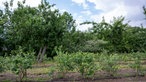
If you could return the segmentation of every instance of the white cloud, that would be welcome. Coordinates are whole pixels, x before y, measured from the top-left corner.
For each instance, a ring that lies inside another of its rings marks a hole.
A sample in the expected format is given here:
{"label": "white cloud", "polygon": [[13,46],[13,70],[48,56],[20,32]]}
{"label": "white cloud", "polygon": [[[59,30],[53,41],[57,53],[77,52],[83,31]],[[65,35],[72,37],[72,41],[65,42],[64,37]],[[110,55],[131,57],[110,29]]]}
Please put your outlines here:
{"label": "white cloud", "polygon": [[113,9],[119,5],[119,3],[120,5],[122,0],[87,0],[87,1],[95,4],[95,9],[101,10],[105,12],[109,11]]}
{"label": "white cloud", "polygon": [[87,31],[88,29],[92,27],[92,25],[90,24],[86,24],[82,25],[79,25],[77,28],[77,30],[83,31]]}
{"label": "white cloud", "polygon": [[78,30],[82,31],[86,31],[90,28],[93,26],[91,24],[79,25],[84,22],[85,22],[85,21],[84,17],[76,13],[73,14],[74,19],[76,19],[77,29]]}
{"label": "white cloud", "polygon": [[81,13],[87,15],[88,16],[92,14],[92,12],[88,10],[84,11],[81,11]]}
{"label": "white cloud", "polygon": [[86,0],[89,2],[95,4],[94,8],[98,11],[98,10],[103,11],[99,14],[95,14],[91,16],[90,16],[92,20],[97,21],[97,22],[101,21],[103,16],[104,16],[106,21],[108,22],[114,18],[112,17],[116,17],[123,16],[125,17],[127,21],[130,20],[131,20],[130,24],[133,26],[137,25],[137,26],[141,24],[142,23],[144,23],[144,18],[142,6],[144,6],[146,2],[146,0],[131,0],[133,1],[129,0]]}
{"label": "white cloud", "polygon": [[36,1],[32,0],[26,0],[26,4],[32,7],[34,7],[39,6],[37,5],[41,3],[41,0],[34,0]]}
{"label": "white cloud", "polygon": [[84,9],[88,9],[88,3],[87,5],[86,0],[71,0],[81,6],[83,6]]}
{"label": "white cloud", "polygon": [[122,6],[119,6],[112,10],[108,12],[95,15],[92,15],[91,18],[92,19],[99,22],[100,20],[101,22],[102,18],[103,16],[107,22],[110,22],[113,18],[113,17],[126,16],[127,16],[127,11],[126,11],[124,6],[120,5]]}

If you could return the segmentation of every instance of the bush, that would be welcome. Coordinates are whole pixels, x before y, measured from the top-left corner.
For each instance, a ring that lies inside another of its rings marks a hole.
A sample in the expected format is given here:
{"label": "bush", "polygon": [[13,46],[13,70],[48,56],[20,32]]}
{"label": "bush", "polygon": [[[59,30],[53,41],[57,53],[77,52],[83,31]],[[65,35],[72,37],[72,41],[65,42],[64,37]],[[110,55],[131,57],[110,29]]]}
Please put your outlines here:
{"label": "bush", "polygon": [[23,48],[19,48],[19,50],[16,50],[14,53],[17,55],[13,55],[9,58],[7,58],[9,63],[9,67],[12,72],[19,75],[19,80],[22,81],[24,77],[28,76],[27,75],[27,69],[30,68],[31,68],[32,64],[34,61],[35,57],[34,56],[34,52],[29,52],[25,53],[22,49]]}
{"label": "bush", "polygon": [[107,72],[109,74],[107,75],[113,76],[114,76],[114,75],[117,71],[119,68],[118,62],[119,60],[118,55],[114,54],[115,55],[110,54],[112,55],[105,55],[103,53],[101,57],[100,55],[100,58],[99,62],[100,60],[100,65],[102,68],[102,70]]}
{"label": "bush", "polygon": [[95,64],[94,58],[94,54],[88,53],[78,52],[74,54],[72,54],[73,58],[73,61],[75,69],[83,76],[85,77],[92,76],[95,72],[97,70],[97,66]]}
{"label": "bush", "polygon": [[63,77],[68,71],[72,71],[74,69],[73,65],[74,67],[73,63],[73,59],[72,55],[70,55],[67,53],[65,53],[60,50],[57,51],[56,49],[57,55],[55,58],[56,63],[57,61],[57,69],[61,72],[63,73]]}
{"label": "bush", "polygon": [[0,57],[0,74],[2,72],[6,72],[4,71],[9,70],[9,69],[10,61],[9,63],[10,57],[3,56],[5,57],[1,56]]}
{"label": "bush", "polygon": [[141,75],[142,74],[143,76],[142,68],[141,59],[142,59],[142,55],[139,53],[134,53],[131,55],[131,59],[132,57],[133,62],[129,64],[130,68],[134,69],[136,72],[136,76]]}
{"label": "bush", "polygon": [[58,56],[54,59],[57,61],[57,67],[59,70],[59,71],[63,72],[63,75],[69,71],[71,71],[75,70],[79,72],[80,74],[81,72],[81,75],[85,77],[88,76],[92,76],[96,70],[96,67],[94,59],[94,54],[88,53],[79,52],[70,54],[61,52],[62,51],[57,51]]}
{"label": "bush", "polygon": [[5,66],[4,61],[5,61],[3,57],[0,57],[0,73],[5,71]]}

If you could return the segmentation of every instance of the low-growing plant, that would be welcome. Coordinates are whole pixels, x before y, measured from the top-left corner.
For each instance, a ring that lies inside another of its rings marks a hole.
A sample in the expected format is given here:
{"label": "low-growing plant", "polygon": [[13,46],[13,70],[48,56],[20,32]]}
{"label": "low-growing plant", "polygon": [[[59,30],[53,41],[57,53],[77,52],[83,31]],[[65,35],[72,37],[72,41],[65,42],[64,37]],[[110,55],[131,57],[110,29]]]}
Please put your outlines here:
{"label": "low-growing plant", "polygon": [[110,55],[102,54],[102,56],[100,56],[100,63],[99,61],[101,68],[102,66],[102,70],[107,72],[109,76],[114,76],[117,72],[117,71],[119,68],[118,62],[119,60],[118,56],[115,54],[114,55],[112,54]]}
{"label": "low-growing plant", "polygon": [[9,63],[10,57],[4,56],[5,57],[1,56],[0,57],[0,72],[4,72],[8,70],[9,70],[9,69],[10,61]]}
{"label": "low-growing plant", "polygon": [[74,67],[73,63],[73,59],[72,55],[70,55],[67,53],[62,52],[60,47],[59,49],[58,47],[58,50],[56,50],[57,54],[57,57],[56,55],[55,59],[57,63],[57,68],[61,73],[62,71],[63,76],[69,71],[75,70],[74,69],[73,65]]}
{"label": "low-growing plant", "polygon": [[3,57],[0,57],[0,73],[5,71],[5,66],[4,61],[5,61]]}
{"label": "low-growing plant", "polygon": [[54,76],[56,69],[54,66],[50,66],[52,67],[49,67],[49,73],[48,74],[50,79],[53,79],[54,77]]}
{"label": "low-growing plant", "polygon": [[55,60],[57,61],[57,67],[63,74],[64,75],[69,71],[73,71],[73,70],[77,71],[84,77],[92,76],[95,72],[97,69],[97,67],[94,60],[94,54],[88,53],[79,52],[70,54],[66,53],[64,53],[60,50],[58,50],[57,53],[58,54],[56,58],[55,56]]}
{"label": "low-growing plant", "polygon": [[22,81],[24,77],[27,77],[27,70],[29,67],[30,69],[33,63],[35,58],[34,57],[34,52],[27,52],[27,53],[22,50],[24,49],[20,48],[19,49],[15,51],[15,54],[17,55],[13,55],[9,58],[11,59],[8,59],[10,64],[9,65],[10,70],[14,73],[18,75],[19,75],[19,80]]}
{"label": "low-growing plant", "polygon": [[133,62],[129,64],[130,68],[134,69],[136,72],[136,76],[141,75],[143,75],[142,66],[141,62],[142,64],[141,59],[142,56],[138,53],[133,53],[131,56],[133,60]]}
{"label": "low-growing plant", "polygon": [[73,64],[76,70],[84,77],[88,77],[94,75],[94,74],[97,69],[97,67],[94,60],[94,54],[88,53],[78,52],[74,54],[72,54],[73,58],[73,63],[75,64]]}

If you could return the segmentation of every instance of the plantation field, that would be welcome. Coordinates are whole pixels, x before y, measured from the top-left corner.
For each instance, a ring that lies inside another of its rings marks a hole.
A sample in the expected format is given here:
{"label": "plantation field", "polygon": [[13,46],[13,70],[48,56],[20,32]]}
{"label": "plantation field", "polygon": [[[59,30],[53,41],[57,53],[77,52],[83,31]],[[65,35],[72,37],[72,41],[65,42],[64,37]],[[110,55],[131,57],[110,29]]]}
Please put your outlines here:
{"label": "plantation field", "polygon": [[[62,4],[59,2],[53,4],[50,0],[37,0],[41,2],[32,7],[31,5],[27,5],[27,0],[1,0],[0,11],[0,82],[40,82],[38,81],[45,82],[43,81],[50,82],[109,82],[146,82],[146,26],[144,22],[144,15],[146,19],[146,5],[141,4],[141,8],[137,6],[133,7],[133,5],[129,6],[120,2],[120,4],[116,6],[112,6],[110,10],[118,12],[119,9],[114,9],[114,7],[119,8],[125,9],[126,14],[121,16],[116,13],[113,18],[114,19],[109,19],[111,17],[107,9],[97,9],[95,4],[88,4],[98,10],[95,11],[89,8],[90,13],[88,16],[88,8],[81,11],[77,9],[80,13],[77,13],[74,9],[70,11],[75,11],[75,13],[67,12],[71,10],[62,9],[54,4]],[[127,11],[126,7],[130,8],[135,8],[137,12],[136,11],[133,15],[133,11]],[[85,1],[77,6],[81,6],[91,1]],[[100,18],[95,15],[105,15]],[[137,22],[133,25],[132,25],[131,21]],[[70,6],[76,6],[75,9],[78,7],[74,4]],[[108,13],[107,18],[106,19],[106,14],[101,13]],[[138,20],[144,23],[139,24]],[[108,3],[109,1],[108,2],[104,1],[102,3]],[[75,2],[72,0],[68,1],[71,2]],[[108,17],[109,22],[106,20]],[[99,0],[93,0],[94,2]]]}
{"label": "plantation field", "polygon": [[[46,60],[45,62],[41,63],[36,63],[32,65],[32,68],[27,69],[27,77],[23,78],[22,82],[23,81],[37,81],[56,82],[61,82],[59,81],[65,82],[63,81],[72,82],[76,81],[79,82],[145,82],[146,80],[146,60],[145,53],[141,53],[125,54],[111,54],[109,55],[101,54],[83,53],[81,52],[70,54],[59,52],[57,53],[61,53],[57,56],[56,56],[54,60]],[[12,71],[7,71],[0,73],[0,81],[4,82],[19,81],[19,75],[15,75]]]}

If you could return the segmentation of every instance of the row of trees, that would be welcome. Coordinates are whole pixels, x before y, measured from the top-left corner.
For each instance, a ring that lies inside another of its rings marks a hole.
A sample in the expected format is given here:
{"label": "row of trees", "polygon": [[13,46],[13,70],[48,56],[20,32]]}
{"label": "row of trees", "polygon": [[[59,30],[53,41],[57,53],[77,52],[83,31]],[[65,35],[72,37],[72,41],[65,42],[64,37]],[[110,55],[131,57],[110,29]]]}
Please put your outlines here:
{"label": "row of trees", "polygon": [[[38,61],[42,61],[43,57],[46,53],[48,57],[52,57],[53,58],[56,54],[54,49],[57,47],[62,46],[62,49],[66,52],[70,52],[70,53],[79,51],[88,52],[94,52],[94,53],[106,51],[111,52],[125,53],[126,51],[127,53],[134,52],[144,52],[146,49],[146,30],[143,26],[137,27],[133,27],[129,25],[127,24],[129,23],[124,24],[123,21],[124,21],[124,17],[115,18],[114,17],[113,22],[109,23],[105,22],[104,17],[102,21],[98,23],[94,22],[85,22],[81,24],[91,24],[94,26],[86,32],[77,31],[76,29],[76,25],[75,21],[72,16],[72,15],[67,12],[61,13],[57,9],[53,9],[54,5],[50,5],[46,0],[42,0],[40,5],[37,6],[39,7],[32,7],[24,5],[25,4],[25,0],[22,2],[18,2],[18,7],[14,9],[12,8],[13,6],[13,0],[11,0],[10,4],[9,2],[4,2],[5,8],[4,10],[0,10],[0,55],[2,56],[6,54],[10,54],[13,50],[18,50],[19,46],[23,47],[24,51],[28,51],[32,50],[36,52],[37,57]],[[145,16],[146,14],[146,9],[144,8],[143,8]]]}
{"label": "row of trees", "polygon": [[125,17],[120,17],[118,18],[114,18],[112,22],[110,23],[105,22],[103,17],[103,19],[102,22],[98,23],[94,22],[85,22],[82,24],[92,24],[93,26],[94,27],[89,30],[90,32],[93,36],[94,38],[95,36],[97,40],[95,41],[99,40],[103,40],[101,41],[106,42],[106,47],[105,44],[103,49],[107,50],[111,52],[118,52],[122,53],[139,52],[137,51],[144,52],[146,49],[146,35],[145,37],[146,33],[146,28],[142,27],[144,26],[138,27],[133,27],[129,25],[128,24],[128,23],[123,24],[124,18]]}

